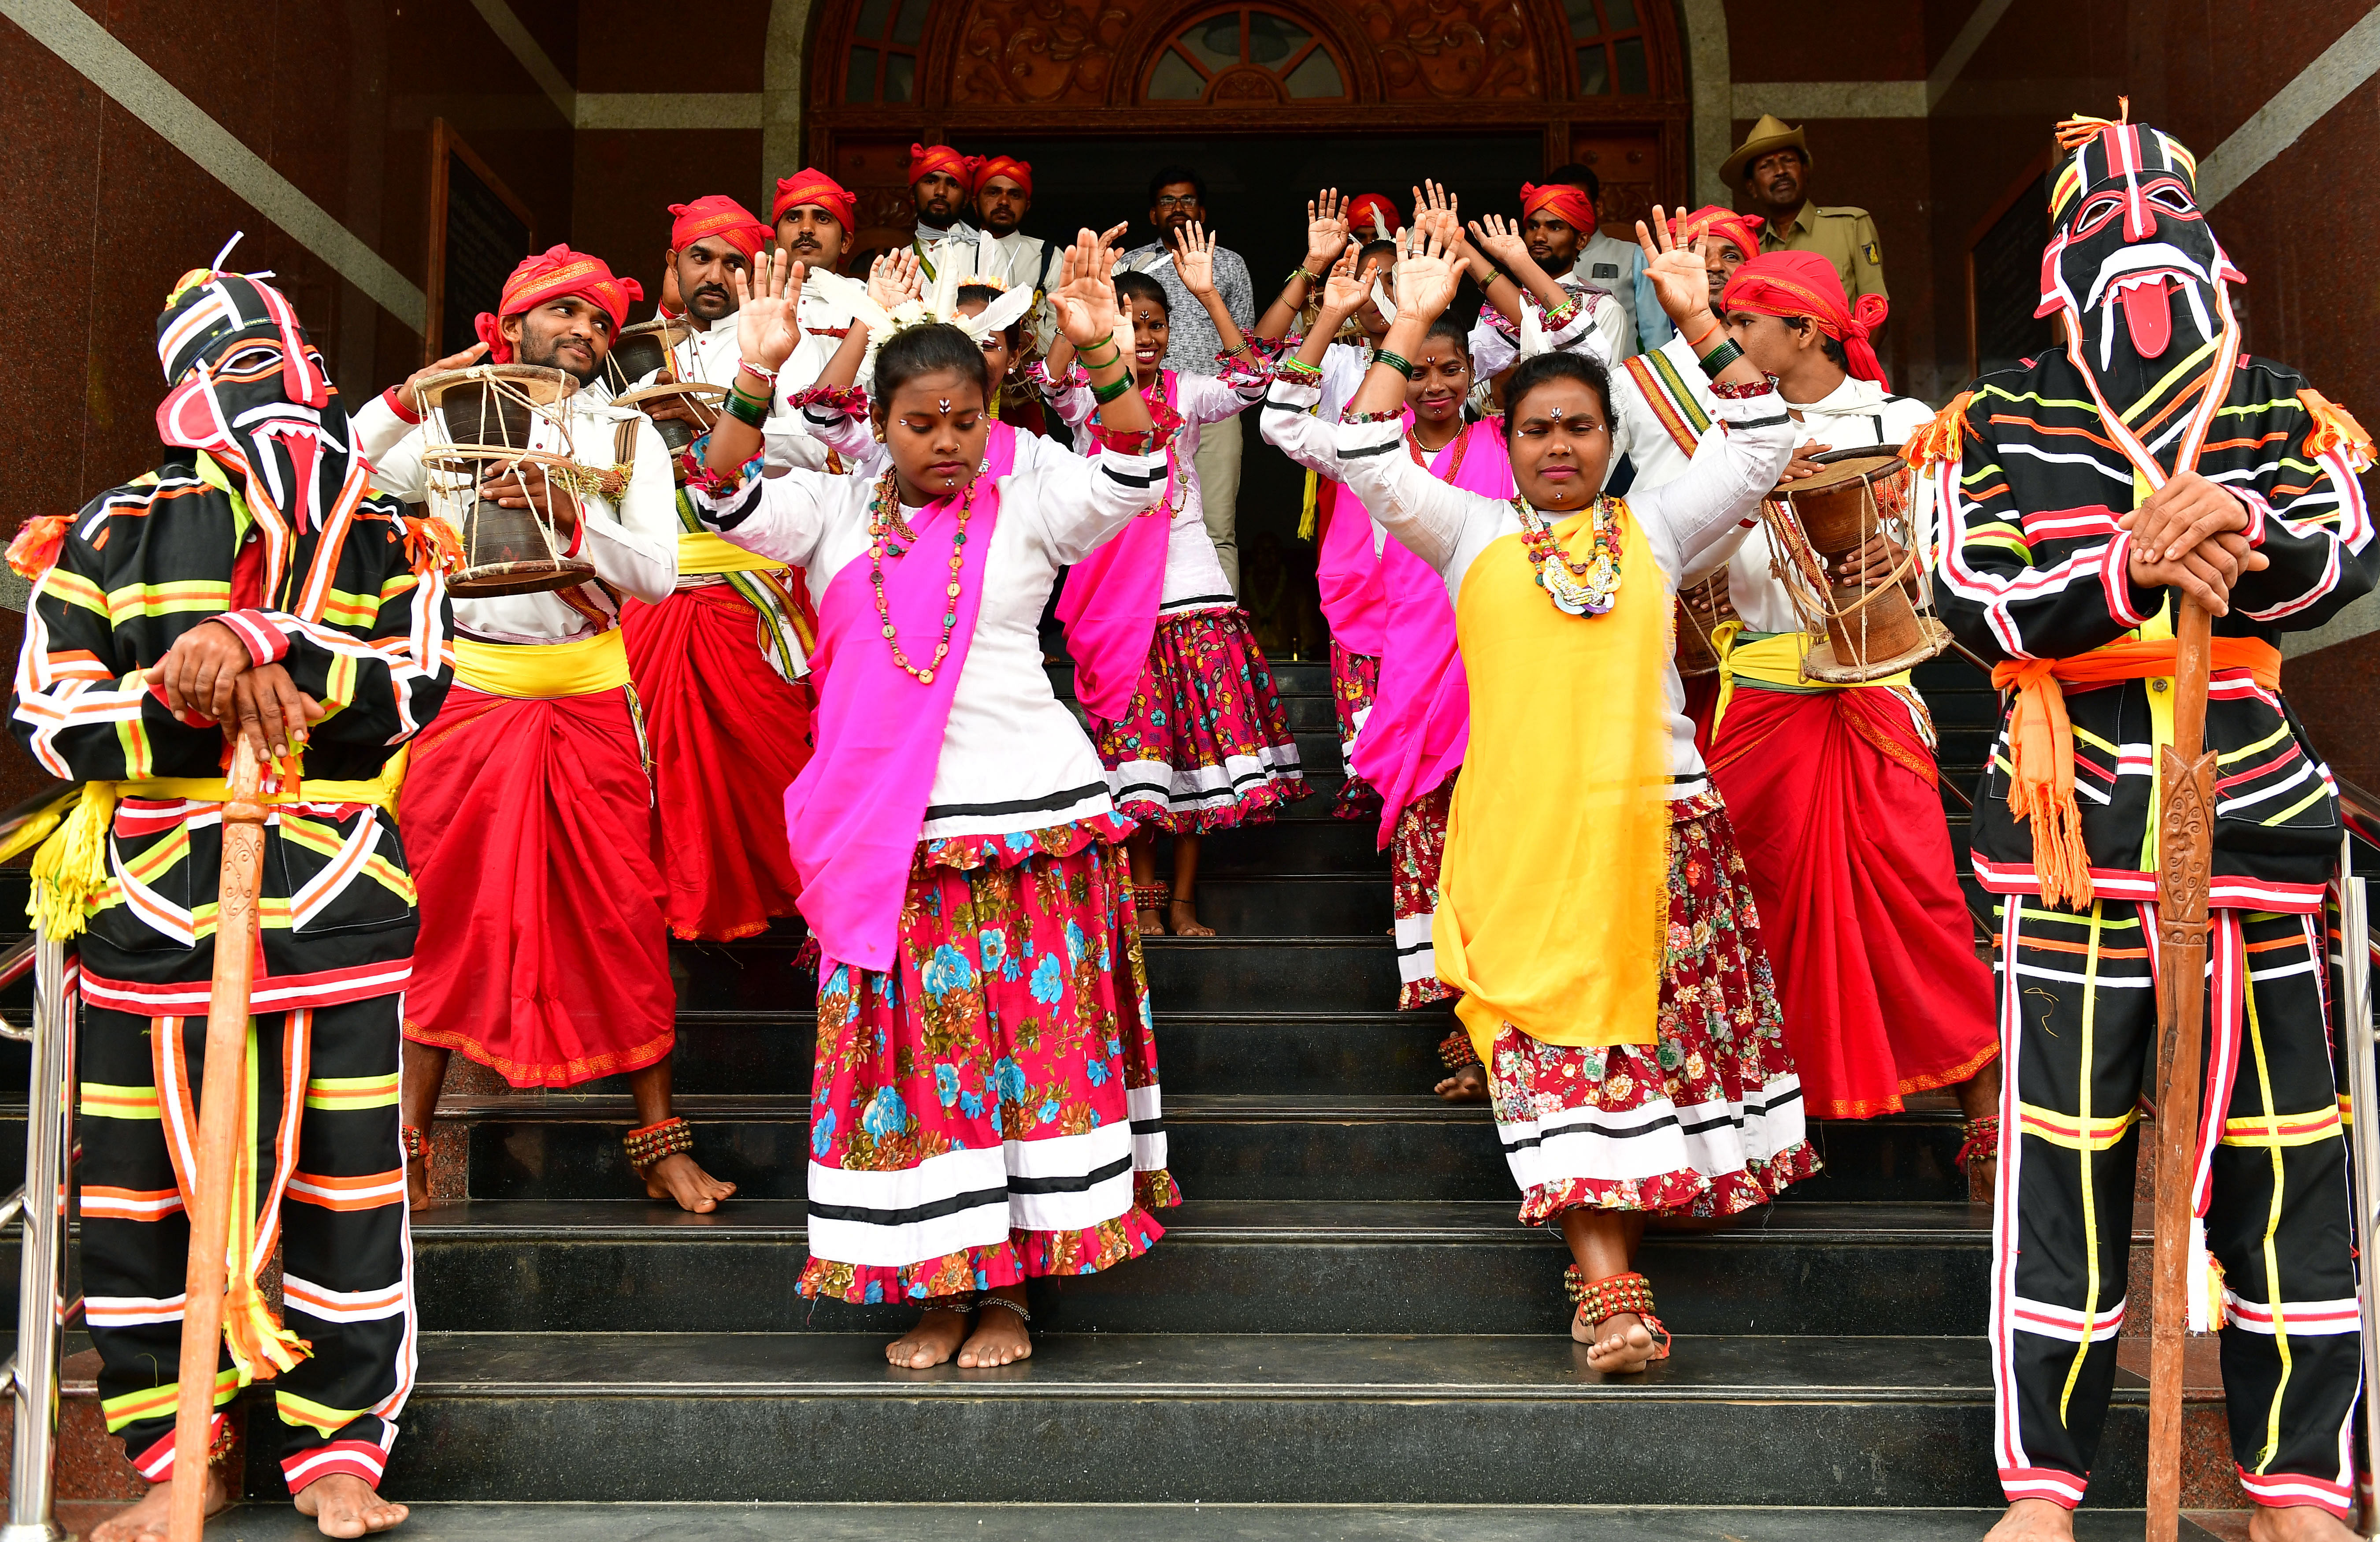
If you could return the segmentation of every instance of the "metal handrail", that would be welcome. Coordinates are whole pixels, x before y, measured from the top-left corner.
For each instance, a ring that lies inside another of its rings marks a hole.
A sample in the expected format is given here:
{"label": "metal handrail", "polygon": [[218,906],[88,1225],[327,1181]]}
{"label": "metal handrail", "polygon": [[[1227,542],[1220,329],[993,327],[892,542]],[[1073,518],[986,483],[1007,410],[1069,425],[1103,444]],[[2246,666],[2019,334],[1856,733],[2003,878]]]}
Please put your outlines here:
{"label": "metal handrail", "polygon": [[[17,1352],[0,1369],[0,1382],[13,1402],[14,1439],[6,1523],[0,1525],[0,1542],[53,1542],[66,1535],[55,1521],[55,1460],[63,1329],[71,1308],[65,1296],[70,1171],[77,1150],[73,1131],[78,1004],[67,989],[67,945],[38,932],[0,963],[2,972],[26,953],[35,980],[31,1076],[28,1094],[26,1183],[0,1203],[0,1227],[22,1221]],[[0,839],[9,821],[0,820]]]}

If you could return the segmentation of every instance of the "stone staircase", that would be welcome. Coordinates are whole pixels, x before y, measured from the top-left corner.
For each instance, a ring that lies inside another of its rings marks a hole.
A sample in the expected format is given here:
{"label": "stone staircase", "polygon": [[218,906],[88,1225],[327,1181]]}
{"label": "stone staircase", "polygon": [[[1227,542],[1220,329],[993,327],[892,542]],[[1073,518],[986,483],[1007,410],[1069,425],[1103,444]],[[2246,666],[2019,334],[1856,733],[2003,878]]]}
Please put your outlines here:
{"label": "stone staircase", "polygon": [[[1035,1357],[998,1371],[890,1369],[880,1344],[911,1318],[907,1309],[805,1303],[793,1291],[806,1255],[803,1203],[814,981],[793,966],[797,928],[734,944],[674,947],[682,1005],[675,1079],[705,1166],[743,1187],[718,1215],[694,1218],[638,1198],[618,1141],[630,1108],[618,1084],[525,1094],[455,1071],[441,1111],[441,1203],[413,1221],[422,1319],[420,1369],[389,1482],[407,1500],[684,1502],[1805,1507],[1873,1513],[1881,1536],[1898,1507],[1996,1507],[1983,1325],[1990,1219],[1951,1161],[1961,1134],[1947,1097],[1888,1119],[1815,1126],[1826,1173],[1727,1229],[1654,1232],[1643,1254],[1680,1352],[1642,1377],[1604,1380],[1567,1339],[1560,1236],[1514,1223],[1516,1200],[1488,1111],[1431,1098],[1443,1014],[1396,1014],[1386,863],[1366,826],[1327,817],[1340,768],[1325,669],[1287,663],[1275,674],[1319,792],[1273,825],[1212,836],[1202,864],[1201,914],[1224,935],[1148,945],[1173,1172],[1188,1196],[1151,1256],[1106,1274],[1034,1286]],[[1945,771],[1971,788],[1996,715],[1989,689],[1966,664],[1939,661],[1919,672],[1941,730]],[[2120,1374],[2094,1503],[2138,1505],[2145,1443],[2144,1381]],[[2193,1468],[2192,1506],[2237,1504],[2221,1461]],[[91,1440],[97,1411],[70,1366],[68,1428]],[[278,1475],[255,1459],[249,1491],[277,1497]],[[18,1160],[14,1119],[0,1127],[0,1166]]]}

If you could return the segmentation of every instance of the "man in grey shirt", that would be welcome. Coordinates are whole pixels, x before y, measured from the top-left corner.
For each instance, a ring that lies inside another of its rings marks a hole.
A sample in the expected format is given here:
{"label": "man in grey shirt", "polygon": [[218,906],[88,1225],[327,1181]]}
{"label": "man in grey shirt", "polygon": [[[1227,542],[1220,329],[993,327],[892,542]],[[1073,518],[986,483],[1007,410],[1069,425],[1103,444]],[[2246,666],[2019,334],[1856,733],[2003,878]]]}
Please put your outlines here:
{"label": "man in grey shirt", "polygon": [[[1165,289],[1170,304],[1171,334],[1165,367],[1179,371],[1214,375],[1221,340],[1203,305],[1190,295],[1175,271],[1172,253],[1176,236],[1187,224],[1207,224],[1204,178],[1194,167],[1173,164],[1160,167],[1151,177],[1148,220],[1159,239],[1123,254],[1118,269],[1147,273]],[[1202,428],[1196,464],[1201,486],[1203,517],[1225,576],[1236,596],[1239,589],[1239,563],[1235,534],[1236,504],[1244,449],[1242,419],[1236,417]],[[1230,314],[1245,334],[1254,330],[1253,285],[1244,259],[1234,251],[1218,247],[1214,253],[1214,281]]]}

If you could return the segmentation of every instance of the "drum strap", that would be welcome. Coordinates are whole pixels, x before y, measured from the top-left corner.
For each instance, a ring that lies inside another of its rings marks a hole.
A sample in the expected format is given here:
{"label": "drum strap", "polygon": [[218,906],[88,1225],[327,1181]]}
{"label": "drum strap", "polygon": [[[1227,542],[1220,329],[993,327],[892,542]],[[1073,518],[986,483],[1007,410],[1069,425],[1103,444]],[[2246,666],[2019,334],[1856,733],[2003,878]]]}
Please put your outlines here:
{"label": "drum strap", "polygon": [[1623,362],[1659,423],[1683,454],[1691,457],[1712,421],[1703,410],[1689,385],[1678,373],[1672,362],[1658,350],[1631,357]]}

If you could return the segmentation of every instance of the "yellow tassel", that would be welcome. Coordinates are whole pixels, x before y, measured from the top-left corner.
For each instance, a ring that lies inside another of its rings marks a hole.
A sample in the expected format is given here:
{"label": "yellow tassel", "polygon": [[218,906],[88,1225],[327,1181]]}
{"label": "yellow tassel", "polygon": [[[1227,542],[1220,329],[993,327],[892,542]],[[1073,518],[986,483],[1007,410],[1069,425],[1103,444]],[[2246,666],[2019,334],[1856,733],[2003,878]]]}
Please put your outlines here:
{"label": "yellow tassel", "polygon": [[298,1337],[276,1319],[242,1265],[235,1263],[224,1311],[224,1336],[242,1385],[273,1378],[312,1354],[311,1342]]}
{"label": "yellow tassel", "polygon": [[114,783],[95,781],[84,783],[78,804],[37,851],[31,868],[32,891],[27,912],[39,929],[55,940],[66,940],[85,930],[88,912],[107,889],[106,845],[116,799]]}
{"label": "yellow tassel", "polygon": [[1296,533],[1297,540],[1307,541],[1315,540],[1318,522],[1318,477],[1317,472],[1309,468],[1305,473],[1300,520]]}

